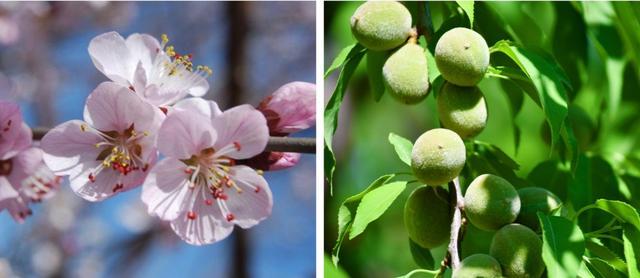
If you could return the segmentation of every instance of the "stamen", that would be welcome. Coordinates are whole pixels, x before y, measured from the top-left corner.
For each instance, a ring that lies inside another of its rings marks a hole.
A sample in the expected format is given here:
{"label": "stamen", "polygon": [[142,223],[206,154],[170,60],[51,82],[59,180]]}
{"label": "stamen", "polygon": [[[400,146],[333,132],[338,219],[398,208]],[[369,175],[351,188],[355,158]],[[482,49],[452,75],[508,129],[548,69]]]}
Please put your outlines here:
{"label": "stamen", "polygon": [[96,180],[95,176],[91,173],[90,173],[88,177],[90,181],[90,182],[94,183]]}
{"label": "stamen", "polygon": [[233,144],[237,151],[240,151],[241,150],[241,146],[239,142],[233,142]]}
{"label": "stamen", "polygon": [[195,220],[197,216],[195,212],[193,211],[189,211],[187,214],[187,218],[190,220]]}
{"label": "stamen", "polygon": [[226,215],[226,220],[230,222],[234,220],[235,218],[234,214],[230,213]]}

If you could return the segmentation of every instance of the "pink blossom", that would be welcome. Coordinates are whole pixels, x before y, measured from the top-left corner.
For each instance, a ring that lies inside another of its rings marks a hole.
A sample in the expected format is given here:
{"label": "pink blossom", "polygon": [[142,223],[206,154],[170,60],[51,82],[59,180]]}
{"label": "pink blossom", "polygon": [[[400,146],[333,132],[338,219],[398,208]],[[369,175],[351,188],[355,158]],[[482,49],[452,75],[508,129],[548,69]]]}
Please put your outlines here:
{"label": "pink blossom", "polygon": [[250,228],[270,215],[272,207],[272,196],[267,182],[258,172],[247,166],[234,164],[236,160],[249,158],[262,152],[268,140],[268,130],[264,116],[250,105],[241,105],[222,112],[214,102],[195,98],[180,102],[168,114],[159,131],[158,148],[166,158],[153,167],[143,186],[142,199],[147,206],[149,213],[170,222],[173,231],[189,244],[200,245],[216,242],[225,238],[232,232],[234,224],[244,228]]}
{"label": "pink blossom", "polygon": [[307,129],[315,124],[316,110],[316,99],[315,84],[303,82],[292,82],[282,86],[261,102],[258,108],[266,117],[271,135],[282,136],[302,130]]}
{"label": "pink blossom", "polygon": [[[292,82],[282,86],[260,103],[257,109],[263,113],[267,120],[270,134],[274,136],[287,136],[288,134],[309,128],[315,124],[315,84],[303,82]],[[265,152],[257,156],[240,162],[256,169],[269,170],[279,170],[288,168],[297,164],[300,158],[300,153],[270,152]]]}
{"label": "pink blossom", "polygon": [[61,124],[47,133],[42,140],[41,144],[44,151],[44,161],[56,175],[69,176],[72,190],[80,196],[89,201],[99,201],[140,185],[147,174],[147,170],[158,159],[155,144],[158,129],[165,116],[156,108],[125,87],[112,82],[103,82],[87,98],[84,115],[84,121],[72,120]]}
{"label": "pink blossom", "polygon": [[161,43],[150,35],[133,33],[126,40],[116,32],[108,32],[91,39],[88,50],[92,60],[97,69],[113,81],[135,91],[152,104],[158,106],[170,105],[190,94],[194,96],[202,96],[208,91],[209,87],[205,77],[211,74],[210,68],[203,66],[194,66],[191,61],[191,54],[181,55],[175,51],[173,46],[167,46],[168,39],[164,34]]}
{"label": "pink blossom", "polygon": [[15,103],[8,101],[0,100],[0,160],[6,160],[16,155],[16,154],[30,146],[32,142],[32,134],[30,129],[27,125],[23,123],[22,117],[19,106]]}
{"label": "pink blossom", "polygon": [[61,181],[60,177],[55,176],[43,163],[41,149],[32,147],[20,152],[11,159],[0,161],[0,211],[7,209],[16,222],[23,223],[25,218],[31,215],[33,211],[27,206],[32,202],[39,202],[52,196],[57,190]]}

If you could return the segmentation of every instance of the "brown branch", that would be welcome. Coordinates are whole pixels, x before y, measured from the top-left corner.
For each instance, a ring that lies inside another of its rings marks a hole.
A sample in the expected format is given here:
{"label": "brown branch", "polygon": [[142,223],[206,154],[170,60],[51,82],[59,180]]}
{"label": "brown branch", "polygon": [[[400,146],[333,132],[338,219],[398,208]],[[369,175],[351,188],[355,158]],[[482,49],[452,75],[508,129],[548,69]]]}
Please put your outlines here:
{"label": "brown branch", "polygon": [[[264,151],[292,152],[301,153],[308,153],[315,154],[316,150],[315,138],[303,138],[281,137],[270,137],[266,147]],[[37,127],[32,129],[33,133],[33,140],[40,140],[49,130],[49,128]]]}

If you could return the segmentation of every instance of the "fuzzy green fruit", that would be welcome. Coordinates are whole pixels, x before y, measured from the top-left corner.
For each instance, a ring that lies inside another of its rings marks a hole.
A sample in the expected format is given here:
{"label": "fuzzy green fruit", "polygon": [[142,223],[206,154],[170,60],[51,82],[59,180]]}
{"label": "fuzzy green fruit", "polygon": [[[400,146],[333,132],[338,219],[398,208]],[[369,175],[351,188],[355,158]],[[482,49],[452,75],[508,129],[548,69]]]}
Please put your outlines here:
{"label": "fuzzy green fruit", "polygon": [[378,51],[391,49],[401,45],[409,37],[411,32],[412,18],[410,13],[404,5],[398,2],[383,2],[374,1],[370,2],[366,2],[357,9],[351,18],[350,23],[352,33],[359,43],[369,49]]}
{"label": "fuzzy green fruit", "polygon": [[422,186],[413,191],[407,200],[404,209],[404,219],[405,227],[411,240],[424,248],[434,248],[446,242],[449,238],[450,234],[451,218],[447,191],[440,187],[436,187]]}
{"label": "fuzzy green fruit", "polygon": [[452,83],[459,86],[475,86],[483,77],[489,65],[489,49],[483,37],[475,31],[466,28],[458,27],[448,31],[441,36],[436,45],[435,52],[435,62],[443,78]]}
{"label": "fuzzy green fruit", "polygon": [[453,271],[452,278],[479,278],[502,277],[502,271],[499,262],[494,258],[488,255],[484,254],[474,254],[462,260],[459,268]]}
{"label": "fuzzy green fruit", "polygon": [[423,48],[415,43],[408,43],[396,51],[388,58],[383,67],[383,79],[387,90],[391,96],[400,101],[407,104],[414,104],[420,102],[428,95],[429,89],[428,69],[426,56]]}
{"label": "fuzzy green fruit", "polygon": [[545,267],[542,257],[542,241],[534,231],[520,224],[510,224],[500,229],[495,235],[492,241],[490,249],[490,255],[494,257],[499,262],[506,277],[529,278],[534,278],[541,277]]}
{"label": "fuzzy green fruit", "polygon": [[476,87],[462,87],[446,82],[443,86],[437,97],[437,109],[440,120],[444,127],[450,129],[458,134],[463,138],[470,138],[475,136],[481,132],[485,127],[487,122],[487,107],[482,92]]}
{"label": "fuzzy green fruit", "polygon": [[521,209],[516,221],[517,222],[527,226],[535,231],[539,231],[540,227],[537,215],[537,211],[547,214],[561,205],[561,202],[559,198],[551,192],[543,188],[537,187],[525,187],[527,188],[522,188],[517,191],[521,202]]}
{"label": "fuzzy green fruit", "polygon": [[457,133],[447,129],[437,128],[428,131],[422,134],[416,141],[412,149],[411,162],[411,167],[416,178],[421,182],[428,185],[435,186],[445,184],[449,182],[458,176],[464,166],[466,159],[466,152],[464,143]]}
{"label": "fuzzy green fruit", "polygon": [[497,230],[503,226],[513,222],[517,217],[520,210],[521,203],[517,192],[513,186],[506,180],[498,176],[487,174],[483,174],[474,179],[467,189],[464,197],[465,205],[465,213],[470,222],[477,227],[484,230]]}

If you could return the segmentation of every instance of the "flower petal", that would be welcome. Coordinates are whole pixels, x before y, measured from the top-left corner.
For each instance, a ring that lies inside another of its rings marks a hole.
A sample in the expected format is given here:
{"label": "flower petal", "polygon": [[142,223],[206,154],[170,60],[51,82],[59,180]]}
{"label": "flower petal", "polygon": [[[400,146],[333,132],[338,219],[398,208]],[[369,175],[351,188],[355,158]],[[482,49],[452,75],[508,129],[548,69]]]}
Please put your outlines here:
{"label": "flower petal", "polygon": [[20,195],[19,194],[17,190],[9,181],[6,177],[0,176],[0,201],[3,201],[9,199],[16,198]]}
{"label": "flower petal", "polygon": [[162,124],[159,131],[159,136],[157,141],[160,152],[169,157],[180,159],[189,159],[193,154],[198,154],[204,149],[212,147],[217,137],[216,131],[212,127],[209,119],[196,112],[176,110],[169,114]]}
{"label": "flower petal", "polygon": [[22,224],[27,216],[31,215],[32,211],[29,209],[27,201],[20,197],[8,199],[0,201],[0,212],[7,209],[10,214],[16,222]]}
{"label": "flower petal", "polygon": [[97,133],[82,131],[82,126],[87,124],[78,120],[72,120],[59,125],[46,134],[41,141],[41,147],[44,152],[43,158],[48,167],[57,175],[68,175],[75,176],[81,173],[86,164],[91,162],[95,163],[101,149],[96,148],[95,144],[104,140]]}
{"label": "flower petal", "polygon": [[42,151],[38,148],[32,147],[21,152],[12,159],[12,170],[7,178],[16,188],[20,188],[23,183],[23,181],[35,173],[43,163],[42,156]]}
{"label": "flower petal", "polygon": [[279,154],[280,158],[278,159],[270,165],[268,170],[274,171],[275,170],[280,170],[285,169],[291,167],[295,165],[299,162],[301,155],[300,153],[296,153],[286,152],[283,153],[279,152],[272,152],[272,154]]}
{"label": "flower petal", "polygon": [[315,125],[316,109],[316,88],[315,84],[303,82],[292,82],[282,86],[260,104],[258,109],[264,113],[267,117],[268,122],[271,134],[287,134],[303,130]]}
{"label": "flower petal", "polygon": [[163,116],[161,112],[153,106],[145,101],[127,88],[112,82],[102,82],[88,97],[86,103],[84,116],[86,121],[93,127],[101,131],[113,131],[122,132],[129,128],[134,124],[135,129],[154,133],[159,126]]}
{"label": "flower petal", "polygon": [[[204,199],[207,194],[204,188],[200,187],[194,194],[199,194],[195,199],[193,206],[190,211],[188,210],[183,211],[176,219],[171,222],[171,227],[178,236],[186,242],[193,245],[200,245],[213,243],[221,240],[227,237],[233,230],[233,224],[224,218],[219,206],[214,202],[209,204],[205,203]],[[190,212],[194,213],[190,219],[189,215]]]}
{"label": "flower petal", "polygon": [[[110,168],[106,168],[98,173],[97,169],[102,166],[100,161],[94,161],[89,163],[84,164],[81,172],[77,175],[70,176],[70,185],[72,190],[79,196],[88,201],[95,202],[104,200],[117,194],[134,188],[142,184],[148,172],[140,171],[133,171],[125,175],[119,174],[121,173]],[[90,173],[94,178],[93,182],[89,178]]]}
{"label": "flower petal", "polygon": [[215,145],[215,149],[219,150],[225,147],[234,146],[234,151],[224,155],[237,159],[247,159],[260,153],[265,149],[269,135],[265,117],[258,111],[249,105],[240,105],[225,111],[220,115],[212,119],[212,123],[214,128],[218,134],[218,139]]}
{"label": "flower petal", "polygon": [[135,33],[128,36],[125,43],[131,54],[137,62],[139,61],[144,69],[144,70],[148,71],[152,69],[154,60],[156,56],[160,49],[160,45],[158,41],[153,37],[147,34],[141,34]]}
{"label": "flower petal", "polygon": [[12,128],[18,132],[11,136],[7,141],[0,143],[0,145],[4,146],[0,148],[6,147],[6,150],[0,150],[0,160],[5,160],[15,156],[20,152],[32,145],[32,132],[30,128],[23,122],[18,128]]}
{"label": "flower petal", "polygon": [[229,210],[234,216],[233,222],[243,228],[249,228],[259,223],[271,214],[273,203],[271,191],[265,179],[254,170],[246,166],[233,166],[230,171],[230,178],[242,189],[242,193],[232,189],[224,191],[228,194],[228,199],[226,203]]}
{"label": "flower petal", "polygon": [[15,149],[14,146],[21,132],[20,127],[23,121],[20,109],[18,104],[8,101],[0,100],[0,159],[5,160],[16,154],[15,153],[9,154],[7,153]]}
{"label": "flower petal", "polygon": [[143,184],[141,198],[148,208],[148,213],[159,217],[164,220],[170,221],[176,219],[183,211],[183,207],[187,200],[185,199],[191,191],[188,186],[189,180],[189,176],[185,172],[186,165],[182,162],[176,159],[170,158],[166,158],[153,167]]}
{"label": "flower petal", "polygon": [[132,78],[138,61],[131,52],[127,46],[126,42],[123,37],[116,32],[109,32],[100,35],[92,39],[89,44],[88,50],[91,58],[96,68],[110,79],[120,84],[127,86],[131,85]]}
{"label": "flower petal", "polygon": [[222,114],[222,112],[216,102],[208,100],[205,100],[201,98],[193,97],[195,98],[190,98],[184,99],[175,104],[173,108],[181,110],[192,111],[200,112],[200,113],[209,118],[213,118]]}

